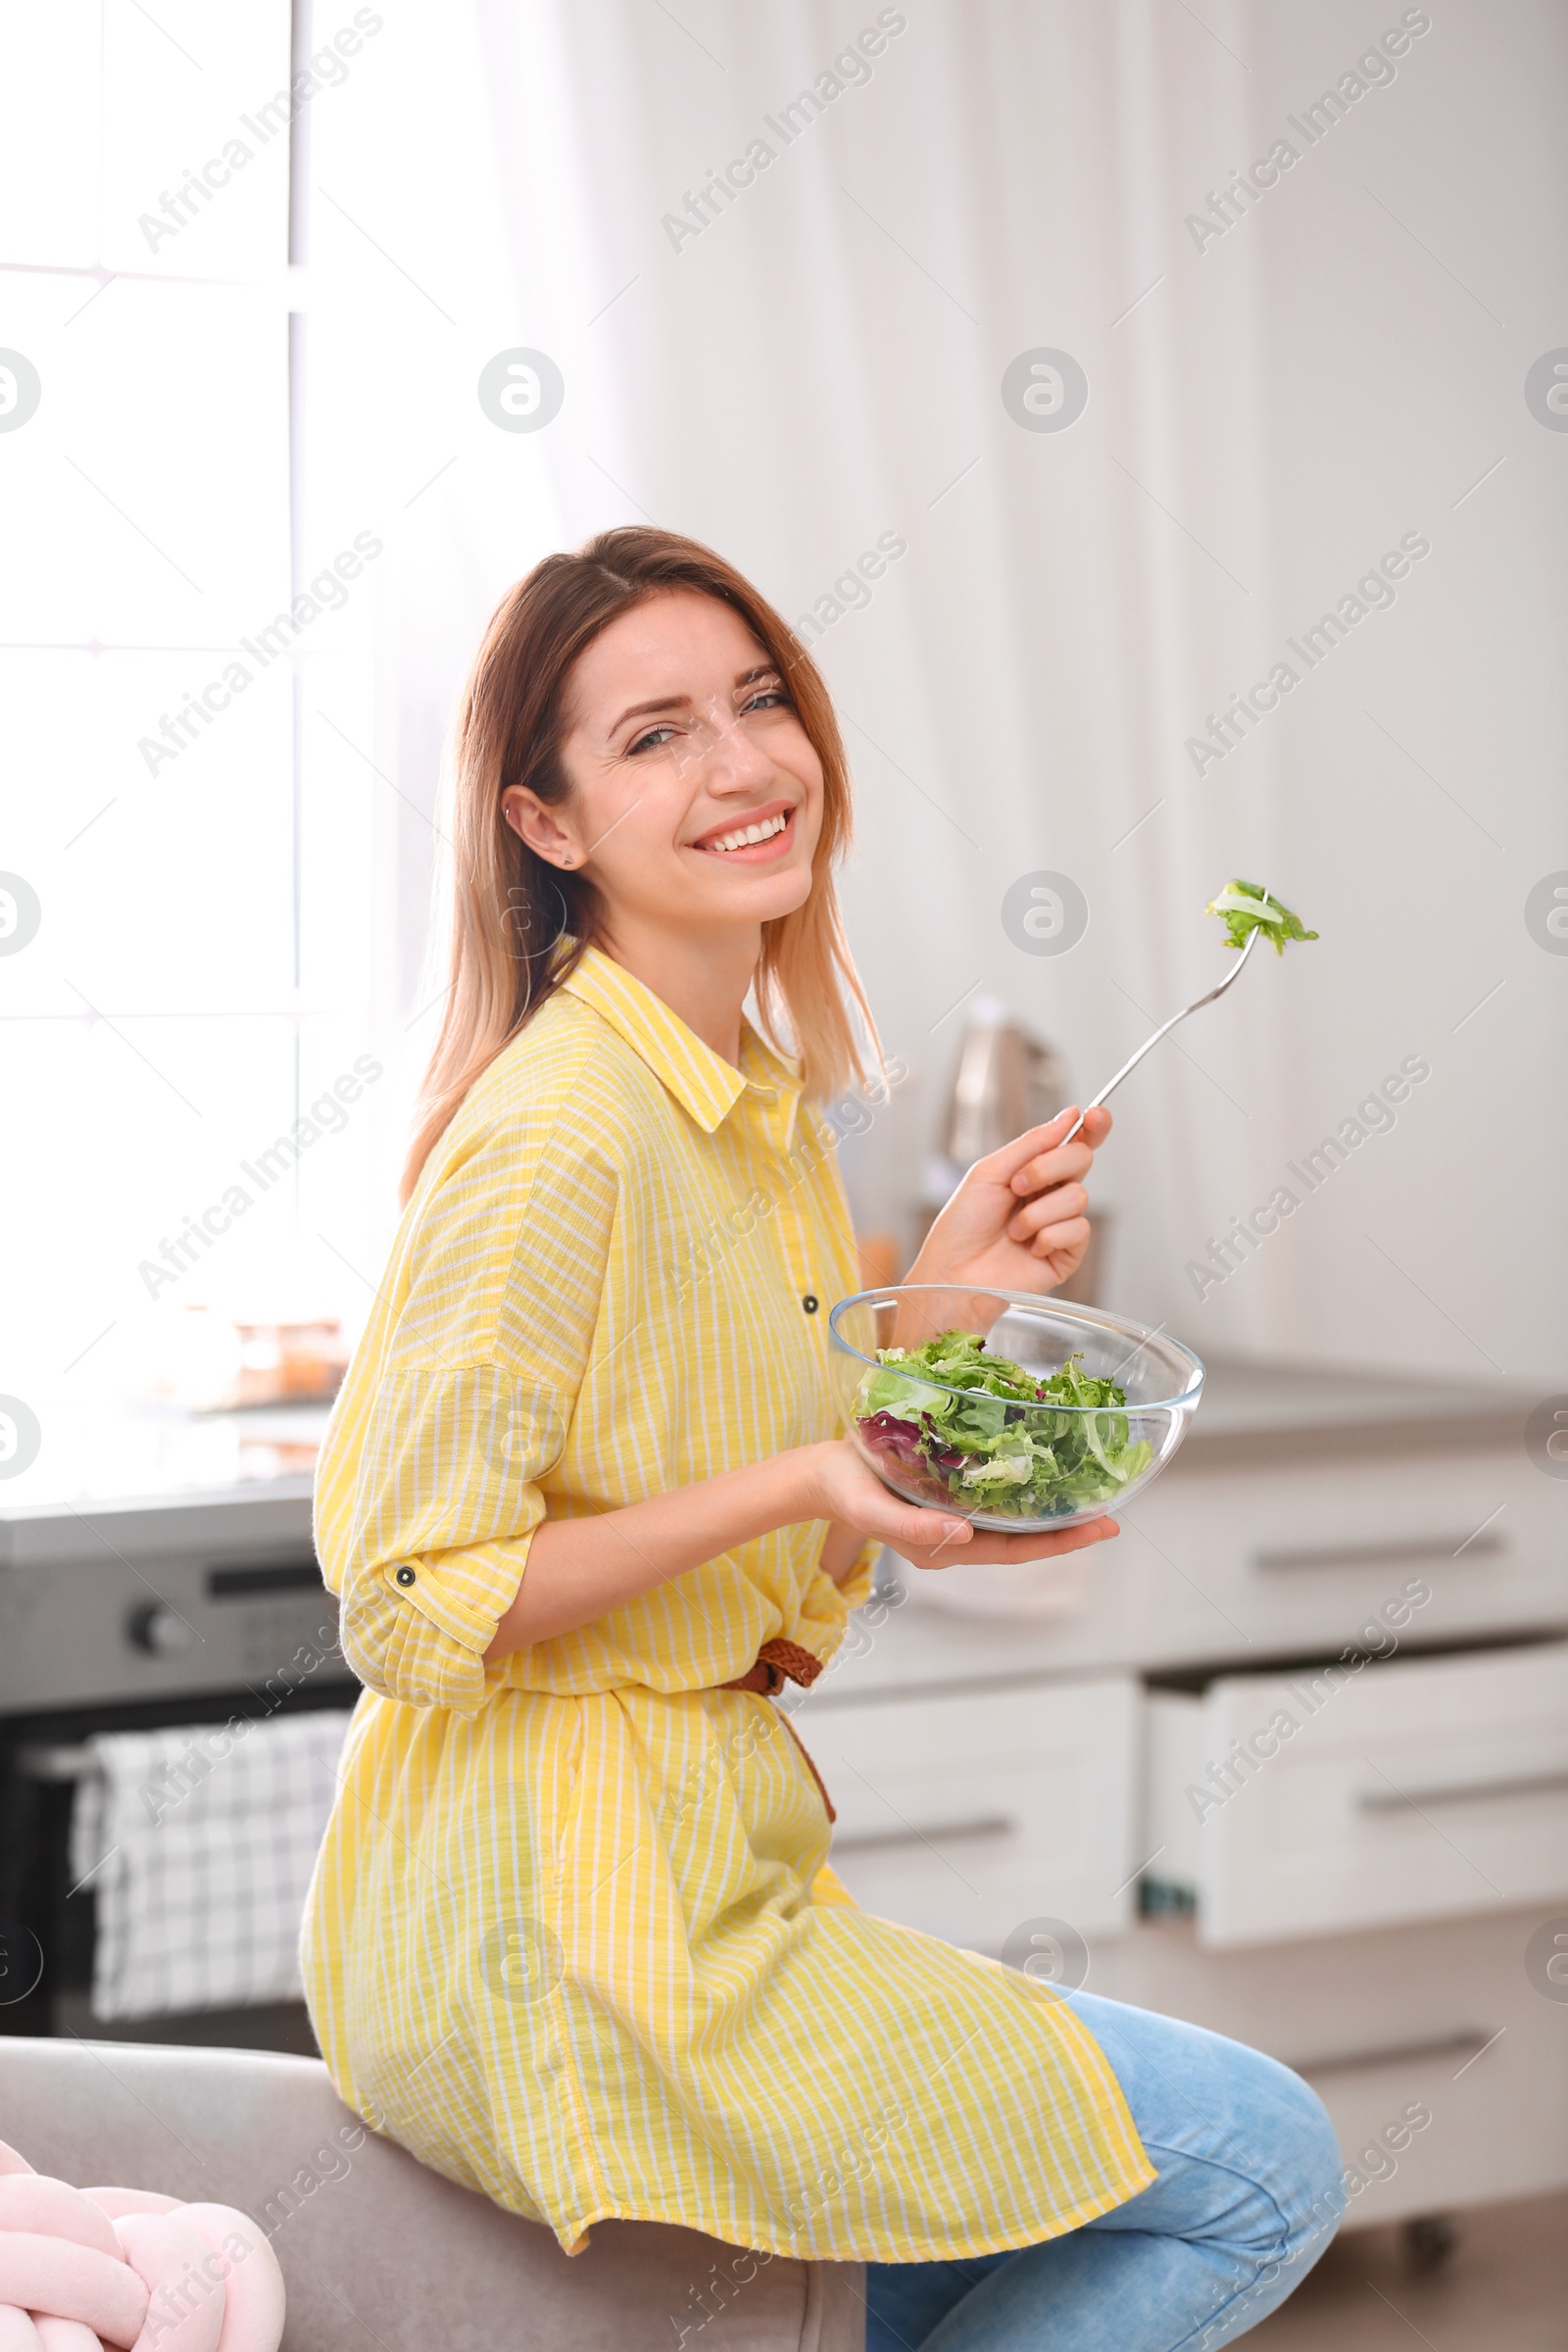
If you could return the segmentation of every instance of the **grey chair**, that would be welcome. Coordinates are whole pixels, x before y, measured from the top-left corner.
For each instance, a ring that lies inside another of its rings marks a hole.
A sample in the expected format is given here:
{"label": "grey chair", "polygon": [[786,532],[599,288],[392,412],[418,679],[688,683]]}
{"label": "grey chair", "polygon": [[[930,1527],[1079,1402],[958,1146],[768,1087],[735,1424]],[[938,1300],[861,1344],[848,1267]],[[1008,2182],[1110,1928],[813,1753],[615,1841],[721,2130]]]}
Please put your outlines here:
{"label": "grey chair", "polygon": [[282,2352],[863,2352],[864,2322],[862,2266],[753,2258],[691,2230],[635,2222],[599,2223],[587,2253],[568,2260],[551,2233],[430,2173],[397,2145],[368,2133],[337,2097],[319,2061],[253,2052],[0,2035],[0,2133],[37,2169],[82,2185],[110,2182],[239,2206],[267,2230],[287,2281],[288,2315]]}

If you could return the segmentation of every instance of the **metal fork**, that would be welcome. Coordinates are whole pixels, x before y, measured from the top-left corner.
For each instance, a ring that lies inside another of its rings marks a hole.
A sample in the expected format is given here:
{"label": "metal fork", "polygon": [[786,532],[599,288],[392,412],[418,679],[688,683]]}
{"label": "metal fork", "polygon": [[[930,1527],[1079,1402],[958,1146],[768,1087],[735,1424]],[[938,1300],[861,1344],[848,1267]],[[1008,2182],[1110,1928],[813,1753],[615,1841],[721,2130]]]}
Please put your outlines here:
{"label": "metal fork", "polygon": [[1260,924],[1252,932],[1232,968],[1217,986],[1180,1010],[1152,1033],[1082,1110],[1073,1126],[1061,1140],[1062,1144],[1070,1142],[1083,1125],[1088,1109],[1101,1106],[1156,1044],[1185,1018],[1222,996],[1236,980],[1266,927]]}

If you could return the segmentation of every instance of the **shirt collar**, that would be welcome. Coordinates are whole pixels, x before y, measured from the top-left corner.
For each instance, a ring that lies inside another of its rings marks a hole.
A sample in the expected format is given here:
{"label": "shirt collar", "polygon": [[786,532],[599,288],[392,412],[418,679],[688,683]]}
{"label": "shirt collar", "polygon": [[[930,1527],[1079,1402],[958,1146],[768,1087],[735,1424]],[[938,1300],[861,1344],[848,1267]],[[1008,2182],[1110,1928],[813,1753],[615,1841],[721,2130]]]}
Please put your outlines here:
{"label": "shirt collar", "polygon": [[590,945],[562,988],[590,1005],[634,1050],[699,1126],[713,1134],[745,1093],[751,1092],[761,1097],[798,1098],[802,1082],[794,1068],[743,1023],[740,1069],[735,1068],[699,1038],[658,995],[602,951]]}

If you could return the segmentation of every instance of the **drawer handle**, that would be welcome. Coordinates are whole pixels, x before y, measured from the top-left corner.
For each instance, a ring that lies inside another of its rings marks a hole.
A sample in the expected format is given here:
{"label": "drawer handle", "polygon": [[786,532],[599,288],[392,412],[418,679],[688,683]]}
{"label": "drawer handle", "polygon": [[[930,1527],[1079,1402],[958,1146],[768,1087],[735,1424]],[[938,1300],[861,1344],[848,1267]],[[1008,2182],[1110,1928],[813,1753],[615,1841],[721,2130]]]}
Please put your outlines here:
{"label": "drawer handle", "polygon": [[923,1829],[912,1825],[894,1830],[839,1834],[834,1837],[832,1851],[836,1857],[849,1853],[922,1845],[931,1846],[940,1842],[992,1838],[1012,1833],[1019,1826],[1012,1817],[1002,1815],[982,1815],[949,1824],[933,1825]]}
{"label": "drawer handle", "polygon": [[1253,1555],[1252,1567],[1265,1572],[1298,1569],[1397,1565],[1426,1559],[1451,1560],[1462,1555],[1467,1559],[1497,1555],[1509,1548],[1503,1535],[1476,1533],[1467,1540],[1464,1534],[1403,1540],[1383,1544],[1367,1544],[1259,1552]]}
{"label": "drawer handle", "polygon": [[1422,1804],[1453,1802],[1568,1788],[1568,1768],[1511,1778],[1428,1787],[1409,1793],[1389,1789],[1366,1789],[1357,1793],[1356,1804],[1360,1810],[1371,1813],[1394,1811]]}

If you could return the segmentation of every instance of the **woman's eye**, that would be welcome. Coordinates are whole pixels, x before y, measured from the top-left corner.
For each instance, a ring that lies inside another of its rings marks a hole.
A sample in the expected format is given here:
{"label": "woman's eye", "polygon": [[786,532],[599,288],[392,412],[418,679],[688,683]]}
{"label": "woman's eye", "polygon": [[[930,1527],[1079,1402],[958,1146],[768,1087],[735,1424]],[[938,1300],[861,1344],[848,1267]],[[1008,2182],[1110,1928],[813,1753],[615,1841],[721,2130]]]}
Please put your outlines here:
{"label": "woman's eye", "polygon": [[646,750],[662,748],[664,743],[672,737],[675,731],[672,727],[662,725],[650,729],[628,746],[627,757],[635,757]]}
{"label": "woman's eye", "polygon": [[782,688],[769,688],[763,690],[745,705],[745,713],[771,708],[791,708],[789,698]]}

